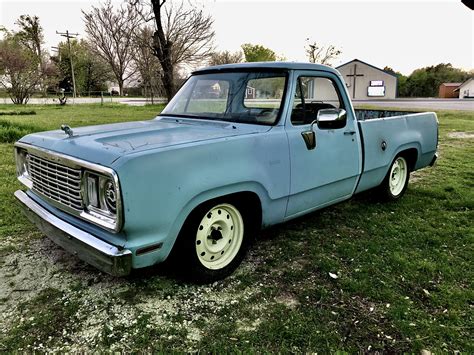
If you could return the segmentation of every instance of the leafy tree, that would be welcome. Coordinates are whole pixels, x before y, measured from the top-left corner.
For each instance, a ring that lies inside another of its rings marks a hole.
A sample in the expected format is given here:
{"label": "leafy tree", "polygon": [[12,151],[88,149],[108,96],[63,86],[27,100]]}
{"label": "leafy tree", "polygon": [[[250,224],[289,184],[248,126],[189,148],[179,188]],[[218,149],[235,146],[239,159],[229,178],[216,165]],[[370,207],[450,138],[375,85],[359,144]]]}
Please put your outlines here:
{"label": "leafy tree", "polygon": [[405,97],[409,96],[408,94],[407,83],[408,77],[401,74],[396,76],[399,78],[398,79],[397,85],[398,89],[398,96],[401,97]]}
{"label": "leafy tree", "polygon": [[404,97],[407,96],[407,89],[406,87],[407,77],[405,76],[401,73],[396,71],[392,68],[388,66],[386,66],[382,69],[385,71],[397,76],[397,88],[398,96]]}
{"label": "leafy tree", "polygon": [[277,57],[274,51],[261,45],[257,45],[246,43],[241,46],[244,53],[245,61],[248,62],[274,61],[276,61]]}
{"label": "leafy tree", "polygon": [[442,63],[435,66],[431,66],[417,69],[409,76],[400,88],[400,96],[419,97],[435,97],[438,95],[439,85],[444,82],[462,82],[470,77],[470,73],[466,72],[461,69],[455,68],[454,69],[450,63]]}
{"label": "leafy tree", "polygon": [[39,68],[40,79],[38,84],[45,95],[47,87],[55,81],[55,70],[52,71],[52,67],[48,62],[48,57],[43,48],[44,42],[44,36],[42,27],[38,16],[21,15],[15,23],[19,28],[15,35],[20,43],[26,48],[30,50],[36,57],[36,61]]}
{"label": "leafy tree", "polygon": [[225,51],[219,52],[215,52],[211,54],[209,62],[209,65],[218,65],[227,64],[238,63],[242,62],[243,58],[242,52],[238,51],[237,51],[233,53],[229,51]]}
{"label": "leafy tree", "polygon": [[[77,92],[90,95],[92,92],[103,91],[107,90],[106,82],[114,80],[114,75],[106,61],[101,57],[96,55],[91,48],[91,44],[84,40],[79,41],[75,39],[71,41],[71,55],[73,56],[75,76]],[[58,46],[58,56],[52,57],[60,71],[59,86],[67,91],[72,91],[72,75],[70,65],[69,51],[65,42],[61,42]]]}
{"label": "leafy tree", "polygon": [[19,41],[18,37],[12,34],[7,34],[3,40],[0,40],[0,83],[6,90],[14,104],[26,104],[40,80],[41,76],[36,56]]}
{"label": "leafy tree", "polygon": [[46,59],[42,50],[43,38],[43,31],[37,16],[22,15],[16,23],[20,30],[16,32],[9,32],[3,26],[0,30],[5,34],[0,42],[0,83],[7,91],[12,101],[16,104],[26,104],[35,89],[39,86],[45,89],[48,77],[53,77],[55,73],[54,69]]}
{"label": "leafy tree", "polygon": [[207,60],[213,51],[213,42],[215,33],[212,29],[213,18],[189,2],[185,5],[182,1],[150,0],[129,0],[145,21],[153,21],[155,26],[153,34],[150,40],[154,55],[158,58],[162,69],[161,78],[168,101],[173,97],[177,89],[176,78],[178,70],[184,65],[195,65]]}
{"label": "leafy tree", "polygon": [[330,65],[331,62],[339,56],[343,52],[332,45],[325,47],[321,45],[314,41],[310,42],[307,38],[307,44],[305,50],[307,56],[310,63],[317,63],[325,65]]}
{"label": "leafy tree", "polygon": [[18,41],[20,42],[33,53],[35,53],[40,60],[42,60],[43,54],[42,47],[44,40],[43,30],[39,22],[39,18],[37,16],[23,15],[15,22],[21,28],[16,34]]}

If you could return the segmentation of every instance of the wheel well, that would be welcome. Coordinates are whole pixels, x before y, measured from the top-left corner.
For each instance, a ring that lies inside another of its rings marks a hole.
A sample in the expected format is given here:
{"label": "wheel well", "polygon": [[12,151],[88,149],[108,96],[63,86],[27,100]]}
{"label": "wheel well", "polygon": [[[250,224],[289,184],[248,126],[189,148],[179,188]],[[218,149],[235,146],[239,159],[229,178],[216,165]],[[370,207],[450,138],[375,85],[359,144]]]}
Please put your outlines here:
{"label": "wheel well", "polygon": [[408,166],[410,171],[413,171],[415,167],[418,157],[418,150],[415,148],[410,148],[399,153],[398,156],[400,156],[404,157],[407,161]]}

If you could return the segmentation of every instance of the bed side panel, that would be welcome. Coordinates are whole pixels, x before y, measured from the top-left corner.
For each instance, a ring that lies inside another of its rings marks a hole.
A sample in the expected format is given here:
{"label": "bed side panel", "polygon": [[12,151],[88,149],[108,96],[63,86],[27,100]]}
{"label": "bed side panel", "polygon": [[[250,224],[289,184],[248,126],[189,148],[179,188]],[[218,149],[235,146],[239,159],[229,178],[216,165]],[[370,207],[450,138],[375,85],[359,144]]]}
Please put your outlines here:
{"label": "bed side panel", "polygon": [[364,151],[364,165],[363,172],[356,193],[378,186],[383,180],[393,159],[401,152],[408,149],[416,149],[418,153],[415,170],[429,165],[433,157],[436,152],[438,136],[437,118],[435,113],[427,112],[395,117],[365,120],[359,122],[363,137]]}

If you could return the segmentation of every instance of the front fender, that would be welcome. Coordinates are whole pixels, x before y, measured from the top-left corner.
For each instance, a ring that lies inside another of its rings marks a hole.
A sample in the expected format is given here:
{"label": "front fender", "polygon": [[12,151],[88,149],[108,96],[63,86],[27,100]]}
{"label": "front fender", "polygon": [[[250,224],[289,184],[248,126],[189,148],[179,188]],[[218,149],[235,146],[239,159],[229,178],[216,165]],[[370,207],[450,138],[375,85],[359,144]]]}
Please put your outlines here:
{"label": "front fender", "polygon": [[233,137],[137,154],[120,159],[114,167],[120,177],[124,208],[124,232],[127,237],[127,248],[133,251],[144,246],[156,243],[162,243],[162,247],[156,262],[164,260],[170,251],[183,224],[190,212],[203,202],[222,196],[239,192],[248,191],[255,193],[259,198],[262,205],[263,225],[274,224],[284,219],[289,186],[289,162],[287,138],[282,128],[275,127],[269,132]]}

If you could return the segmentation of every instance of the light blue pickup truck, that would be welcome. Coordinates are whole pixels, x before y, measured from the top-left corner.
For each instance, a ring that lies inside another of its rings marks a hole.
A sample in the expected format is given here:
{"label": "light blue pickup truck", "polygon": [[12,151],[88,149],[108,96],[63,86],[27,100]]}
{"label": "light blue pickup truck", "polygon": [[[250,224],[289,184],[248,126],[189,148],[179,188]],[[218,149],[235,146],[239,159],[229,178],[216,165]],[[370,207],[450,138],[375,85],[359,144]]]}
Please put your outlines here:
{"label": "light blue pickup truck", "polygon": [[211,67],[195,71],[161,113],[153,120],[78,128],[65,126],[60,130],[27,135],[15,144],[18,177],[28,190],[15,192],[29,219],[57,244],[98,268],[113,275],[125,275],[136,269],[171,260],[170,264],[195,281],[207,282],[226,277],[240,264],[255,235],[262,228],[286,221],[349,198],[368,189],[377,188],[380,196],[389,200],[399,199],[407,188],[410,172],[434,164],[437,156],[438,128],[436,113],[395,112],[353,109],[341,74],[329,67],[314,63],[249,63]]}

